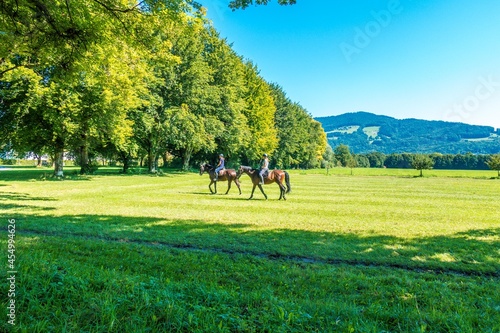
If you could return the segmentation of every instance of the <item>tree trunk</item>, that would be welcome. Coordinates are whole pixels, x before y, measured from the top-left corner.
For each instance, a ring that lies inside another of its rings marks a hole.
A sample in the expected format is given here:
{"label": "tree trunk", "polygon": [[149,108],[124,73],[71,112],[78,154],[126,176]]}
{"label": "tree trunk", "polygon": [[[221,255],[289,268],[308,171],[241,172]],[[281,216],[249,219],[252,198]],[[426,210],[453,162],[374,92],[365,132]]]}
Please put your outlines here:
{"label": "tree trunk", "polygon": [[166,168],[167,166],[167,158],[168,160],[167,152],[165,152],[162,157],[163,159],[163,167]]}
{"label": "tree trunk", "polygon": [[87,174],[91,172],[90,167],[88,153],[88,148],[86,144],[85,144],[80,147],[80,164],[81,168],[80,170],[80,174]]}
{"label": "tree trunk", "polygon": [[36,155],[37,162],[36,166],[37,168],[42,167],[42,156],[40,155]]}
{"label": "tree trunk", "polygon": [[63,171],[64,162],[63,159],[64,153],[64,149],[62,148],[58,148],[60,149],[56,149],[54,156],[54,176],[57,177],[62,177],[64,176]]}
{"label": "tree trunk", "polygon": [[158,167],[159,156],[160,158],[159,154],[156,154],[154,160],[154,166],[155,170],[158,170],[159,166]]}
{"label": "tree trunk", "polygon": [[152,152],[152,148],[148,149],[147,161],[148,165],[148,172],[153,173],[155,171],[154,164],[154,159],[155,157],[153,153]]}
{"label": "tree trunk", "polygon": [[127,172],[130,166],[130,155],[128,152],[124,152],[120,151],[119,153],[121,157],[123,163],[123,167],[122,172],[125,173]]}
{"label": "tree trunk", "polygon": [[189,169],[189,165],[190,159],[192,153],[192,149],[189,149],[189,147],[183,155],[183,165],[182,169],[186,171]]}

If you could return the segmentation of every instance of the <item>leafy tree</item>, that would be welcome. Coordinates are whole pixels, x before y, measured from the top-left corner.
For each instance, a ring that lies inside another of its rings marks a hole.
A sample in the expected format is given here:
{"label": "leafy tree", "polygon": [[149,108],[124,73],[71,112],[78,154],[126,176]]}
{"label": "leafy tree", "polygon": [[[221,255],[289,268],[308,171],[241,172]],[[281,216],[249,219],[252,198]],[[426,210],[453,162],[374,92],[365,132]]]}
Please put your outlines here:
{"label": "leafy tree", "polygon": [[[27,68],[19,68],[8,72],[0,79],[0,143],[9,143],[9,147],[13,148],[20,153],[34,152],[36,155],[40,156],[48,152],[48,143],[51,137],[51,133],[47,129],[47,122],[39,111],[43,96],[46,90],[41,83],[42,77],[32,70]],[[9,66],[5,64],[0,66],[0,68],[5,68]]]}
{"label": "leafy tree", "polygon": [[373,152],[366,154],[367,159],[368,158],[370,166],[371,167],[379,168],[384,167],[385,157],[386,156],[382,153],[378,152]]}
{"label": "leafy tree", "polygon": [[7,72],[19,67],[33,68],[38,67],[54,66],[62,68],[66,71],[72,70],[74,62],[86,57],[89,47],[100,44],[104,41],[112,41],[116,39],[126,39],[138,46],[147,44],[149,34],[143,34],[148,31],[139,25],[158,12],[168,10],[171,14],[170,19],[175,21],[175,14],[181,12],[190,12],[192,7],[184,0],[144,0],[140,1],[114,0],[74,0],[70,1],[14,0],[2,0],[0,4],[0,14],[3,18],[0,22],[0,63],[11,61],[11,65],[0,70],[0,77]]}
{"label": "leafy tree", "polygon": [[415,169],[420,171],[420,177],[423,177],[423,169],[427,169],[425,170],[433,168],[434,162],[429,156],[421,154],[418,154],[413,157],[412,166]]}
{"label": "leafy tree", "polygon": [[500,177],[500,154],[497,154],[490,156],[487,162],[488,167],[492,170],[494,170],[498,171],[498,177]]}
{"label": "leafy tree", "polygon": [[322,157],[322,164],[321,162],[322,167],[326,168],[327,170],[327,175],[328,173],[328,169],[329,169],[335,166],[336,161],[334,152],[330,145],[327,145],[324,153]]}
{"label": "leafy tree", "polygon": [[370,167],[370,163],[369,159],[365,156],[364,155],[356,154],[354,157],[356,161],[357,166],[364,168],[368,168]]}
{"label": "leafy tree", "polygon": [[79,157],[82,175],[90,171],[89,150],[93,147],[99,146],[109,141],[116,146],[121,146],[132,136],[132,122],[128,117],[129,110],[135,109],[145,102],[140,97],[145,88],[144,80],[150,76],[144,63],[140,61],[138,53],[116,40],[112,45],[101,45],[93,50],[93,56],[86,58],[92,60],[79,63],[80,69],[75,79],[74,91],[79,97],[78,109],[72,117],[73,124],[75,131],[69,143],[76,151]]}
{"label": "leafy tree", "polygon": [[348,166],[353,164],[352,160],[353,160],[351,153],[348,146],[346,145],[341,144],[334,149],[335,158],[338,160],[343,167],[348,167]]}
{"label": "leafy tree", "polygon": [[[180,154],[183,158],[183,169],[186,170],[189,168],[189,161],[193,153],[195,153],[203,149],[208,150],[213,150],[215,145],[214,138],[207,130],[214,122],[212,122],[214,119],[200,117],[191,113],[186,105],[183,105],[179,108],[172,108],[169,110],[170,118],[169,127],[167,131],[169,134],[168,141],[176,149],[182,153]],[[212,133],[215,132],[212,128]]]}
{"label": "leafy tree", "polygon": [[353,169],[357,167],[358,167],[358,162],[355,156],[350,154],[346,162],[346,167],[350,168],[351,170],[351,175],[353,175]]}
{"label": "leafy tree", "polygon": [[308,138],[307,155],[308,157],[306,166],[309,168],[314,168],[319,166],[327,145],[326,134],[320,123],[310,118],[307,128],[309,133]]}
{"label": "leafy tree", "polygon": [[256,66],[249,62],[245,66],[245,84],[247,88],[244,97],[246,104],[246,108],[242,111],[246,117],[250,135],[246,140],[245,145],[245,152],[242,154],[246,161],[250,164],[259,160],[263,153],[267,153],[270,157],[278,146],[277,133],[275,126],[274,119],[276,110],[269,85],[259,76]]}
{"label": "leafy tree", "polygon": [[388,168],[411,168],[412,166],[413,155],[408,153],[398,154],[399,153],[394,153],[387,156],[386,157],[385,162],[385,166]]}
{"label": "leafy tree", "polygon": [[[244,111],[246,106],[245,97],[247,90],[245,83],[245,66],[242,60],[213,27],[208,26],[205,39],[204,58],[211,70],[211,81],[209,82],[211,93],[209,101],[211,108],[205,112],[205,115],[210,115],[216,118],[220,123],[216,132],[210,133],[213,135],[218,151],[225,152],[227,158],[231,159],[235,159],[242,153],[246,143],[246,138],[250,135],[250,131]],[[200,156],[201,159],[207,159],[208,156]]]}
{"label": "leafy tree", "polygon": [[300,166],[307,167],[318,166],[327,147],[326,135],[320,123],[314,120],[303,107],[298,104],[291,101],[280,86],[276,84],[271,84],[272,96],[276,107],[275,120],[275,125],[277,132],[279,147],[273,157],[274,162],[279,166],[283,168],[296,167]]}
{"label": "leafy tree", "polygon": [[[46,141],[50,140],[50,152],[55,161],[55,175],[62,175],[62,157],[65,149],[79,150],[83,173],[88,165],[88,149],[102,139],[122,141],[130,134],[130,122],[126,118],[126,110],[136,104],[137,96],[143,93],[143,82],[146,71],[142,70],[142,75],[137,75],[144,67],[144,59],[150,49],[149,38],[138,38],[149,36],[149,29],[140,29],[139,25],[145,26],[145,17],[154,17],[153,13],[174,3],[180,5],[184,1],[144,1],[139,5],[130,5],[129,1],[91,0],[68,1],[64,4],[54,1],[21,0],[1,2],[0,13],[7,19],[0,20],[0,80],[10,73],[25,69],[32,70],[40,76],[39,83],[45,89],[38,108],[31,107],[30,99],[25,97],[23,102],[29,112],[22,114],[24,124],[38,114],[45,122]],[[31,125],[24,128],[18,126],[17,136],[23,137],[36,127]],[[156,45],[155,49],[162,49],[161,45]]]}

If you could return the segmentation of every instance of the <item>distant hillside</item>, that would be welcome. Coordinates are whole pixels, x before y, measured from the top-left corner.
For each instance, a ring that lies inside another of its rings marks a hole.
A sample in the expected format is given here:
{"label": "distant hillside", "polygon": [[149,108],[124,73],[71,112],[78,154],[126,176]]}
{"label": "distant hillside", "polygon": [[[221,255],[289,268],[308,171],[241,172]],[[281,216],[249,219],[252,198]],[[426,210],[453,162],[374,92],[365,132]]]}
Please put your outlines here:
{"label": "distant hillside", "polygon": [[341,144],[348,145],[353,153],[366,153],[376,151],[387,154],[404,152],[413,153],[426,153],[461,154],[469,152],[476,154],[489,154],[500,153],[500,131],[488,126],[480,126],[461,123],[440,121],[431,121],[415,119],[405,119],[401,120],[386,116],[381,116],[366,112],[356,112],[335,116],[314,118],[321,123],[326,133],[330,146],[335,147]]}

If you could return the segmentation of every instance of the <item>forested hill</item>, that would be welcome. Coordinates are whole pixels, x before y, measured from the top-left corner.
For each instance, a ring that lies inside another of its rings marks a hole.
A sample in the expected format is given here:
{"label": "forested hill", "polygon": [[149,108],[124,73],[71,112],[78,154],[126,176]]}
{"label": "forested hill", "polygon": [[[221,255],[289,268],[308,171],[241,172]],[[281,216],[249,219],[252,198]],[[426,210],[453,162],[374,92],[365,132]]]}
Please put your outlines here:
{"label": "forested hill", "polygon": [[454,122],[420,120],[416,119],[396,119],[391,117],[378,115],[366,112],[357,112],[333,116],[316,118],[322,125],[327,135],[329,144],[333,147],[343,144],[348,145],[353,153],[366,153],[375,151],[387,154],[404,152],[413,153],[442,153],[456,154],[470,152],[476,154],[492,154],[500,152],[500,130],[489,126],[480,126]]}

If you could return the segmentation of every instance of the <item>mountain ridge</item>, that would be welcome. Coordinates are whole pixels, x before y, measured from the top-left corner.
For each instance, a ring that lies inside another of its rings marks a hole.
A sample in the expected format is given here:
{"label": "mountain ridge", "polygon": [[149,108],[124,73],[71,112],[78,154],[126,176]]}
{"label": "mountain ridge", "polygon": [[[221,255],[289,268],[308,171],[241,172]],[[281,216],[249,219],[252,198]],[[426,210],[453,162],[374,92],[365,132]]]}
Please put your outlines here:
{"label": "mountain ridge", "polygon": [[492,126],[478,125],[473,125],[457,122],[450,122],[439,120],[427,120],[412,118],[398,119],[388,116],[376,114],[364,111],[359,111],[334,116],[318,117],[314,118],[321,123],[327,135],[328,143],[333,147],[343,144],[348,145],[353,153],[367,153],[376,151],[387,154],[394,153],[431,153],[454,154],[466,153],[481,154],[493,154],[500,153],[500,129],[496,129]]}

